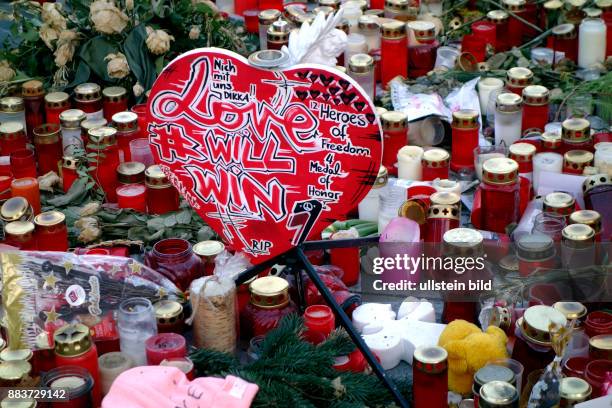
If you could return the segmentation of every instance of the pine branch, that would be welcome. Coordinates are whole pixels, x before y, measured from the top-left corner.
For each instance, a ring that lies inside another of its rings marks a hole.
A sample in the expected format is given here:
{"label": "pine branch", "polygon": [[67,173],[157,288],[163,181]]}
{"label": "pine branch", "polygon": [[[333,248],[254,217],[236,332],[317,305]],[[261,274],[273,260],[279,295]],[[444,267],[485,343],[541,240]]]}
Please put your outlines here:
{"label": "pine branch", "polygon": [[261,345],[261,351],[260,355],[265,358],[276,352],[277,347],[288,344],[295,344],[299,342],[299,339],[304,331],[303,320],[298,314],[290,314],[282,320],[276,330],[270,331]]}
{"label": "pine branch", "polygon": [[354,351],[356,347],[346,331],[340,328],[333,331],[325,341],[321,343],[317,346],[317,350],[322,353],[340,353],[332,356],[347,355]]}
{"label": "pine branch", "polygon": [[368,376],[355,373],[348,372],[340,374],[337,388],[341,388],[343,394],[340,399],[352,402],[366,403],[369,406],[383,405],[393,399],[388,391],[375,376]]}
{"label": "pine branch", "polygon": [[205,349],[198,349],[190,354],[189,358],[193,361],[194,365],[197,369],[198,375],[204,376],[211,375],[220,375],[231,371],[239,367],[239,362],[233,355],[213,350]]}

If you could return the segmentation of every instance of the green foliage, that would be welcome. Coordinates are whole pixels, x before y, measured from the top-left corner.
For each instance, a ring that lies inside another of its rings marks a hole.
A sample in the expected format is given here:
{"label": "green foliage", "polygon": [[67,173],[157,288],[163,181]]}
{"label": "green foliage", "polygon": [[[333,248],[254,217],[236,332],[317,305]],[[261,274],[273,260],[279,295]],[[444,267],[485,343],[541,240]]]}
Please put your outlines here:
{"label": "green foliage", "polygon": [[284,318],[276,329],[269,332],[259,348],[258,359],[243,365],[232,355],[205,349],[198,349],[190,355],[200,375],[221,376],[232,374],[259,385],[260,388],[252,407],[302,407],[306,408],[325,407],[347,408],[385,406],[391,402],[391,396],[376,376],[359,373],[346,373],[336,371],[333,367],[335,357],[348,354],[356,348],[344,330],[337,329],[321,344],[313,345],[303,340],[304,326],[302,318],[293,314]]}

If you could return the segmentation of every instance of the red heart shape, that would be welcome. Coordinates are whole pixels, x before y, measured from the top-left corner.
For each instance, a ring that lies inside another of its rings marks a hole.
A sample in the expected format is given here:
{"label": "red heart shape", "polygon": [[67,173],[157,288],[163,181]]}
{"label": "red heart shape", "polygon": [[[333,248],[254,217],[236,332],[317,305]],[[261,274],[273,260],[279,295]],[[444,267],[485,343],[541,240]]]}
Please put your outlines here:
{"label": "red heart shape", "polygon": [[[155,157],[173,184],[206,222],[236,250],[244,251],[255,264],[285,252],[309,237],[315,237],[330,223],[345,216],[368,192],[380,166],[382,148],[379,125],[368,120],[367,116],[374,114],[374,106],[351,78],[332,68],[302,66],[282,71],[263,70],[249,65],[246,59],[234,53],[219,49],[199,49],[179,56],[166,67],[152,88],[148,106],[150,143]],[[350,82],[355,90],[355,101],[364,101],[365,107],[359,113],[353,104],[338,106],[302,94],[313,86],[311,79],[321,74],[328,78]],[[307,69],[310,74],[308,80],[303,73]]]}

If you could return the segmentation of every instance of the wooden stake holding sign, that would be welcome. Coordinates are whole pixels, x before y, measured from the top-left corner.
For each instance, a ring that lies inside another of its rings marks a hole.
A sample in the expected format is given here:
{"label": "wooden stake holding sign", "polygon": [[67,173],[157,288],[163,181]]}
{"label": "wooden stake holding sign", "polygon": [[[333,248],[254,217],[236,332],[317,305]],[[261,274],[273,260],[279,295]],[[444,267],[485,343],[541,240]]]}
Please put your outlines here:
{"label": "wooden stake holding sign", "polygon": [[315,237],[331,222],[341,219],[365,197],[378,173],[382,150],[380,129],[372,103],[351,78],[330,67],[299,65],[283,71],[264,70],[250,65],[245,58],[223,49],[198,49],[182,55],[173,61],[163,70],[151,91],[148,108],[150,141],[156,161],[163,166],[174,186],[206,222],[236,250],[246,253],[255,264],[283,253],[310,237]]}

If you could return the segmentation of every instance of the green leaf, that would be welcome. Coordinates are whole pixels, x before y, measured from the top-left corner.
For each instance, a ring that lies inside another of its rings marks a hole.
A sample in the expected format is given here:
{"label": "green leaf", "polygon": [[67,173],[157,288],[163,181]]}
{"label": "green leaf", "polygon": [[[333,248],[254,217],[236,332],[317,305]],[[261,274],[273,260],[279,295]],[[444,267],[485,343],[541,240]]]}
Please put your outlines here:
{"label": "green leaf", "polygon": [[104,59],[109,54],[118,52],[118,47],[104,36],[97,36],[86,42],[81,48],[80,57],[98,77],[102,78],[107,82],[112,82],[116,81],[108,76],[107,67],[107,63]]}
{"label": "green leaf", "polygon": [[82,60],[80,60],[73,80],[66,88],[72,88],[79,84],[84,83],[88,81],[91,74],[91,70],[87,64]]}
{"label": "green leaf", "polygon": [[147,221],[147,227],[149,231],[155,231],[161,229],[165,227],[164,219],[160,217],[155,217],[157,218],[152,218]]}
{"label": "green leaf", "polygon": [[180,224],[189,224],[191,221],[192,216],[191,215],[191,211],[187,209],[188,210],[183,210],[177,213],[176,216],[176,221]]}
{"label": "green leaf", "polygon": [[141,24],[131,31],[126,38],[122,48],[125,54],[131,71],[134,75],[139,83],[147,90],[151,88],[157,76],[155,64],[152,56],[148,51],[145,41],[147,37],[145,25]]}
{"label": "green leaf", "polygon": [[164,220],[164,225],[167,227],[171,227],[177,224],[177,218],[175,214],[171,214],[167,216],[166,216]]}

